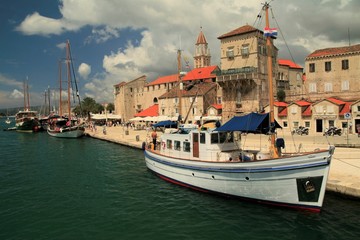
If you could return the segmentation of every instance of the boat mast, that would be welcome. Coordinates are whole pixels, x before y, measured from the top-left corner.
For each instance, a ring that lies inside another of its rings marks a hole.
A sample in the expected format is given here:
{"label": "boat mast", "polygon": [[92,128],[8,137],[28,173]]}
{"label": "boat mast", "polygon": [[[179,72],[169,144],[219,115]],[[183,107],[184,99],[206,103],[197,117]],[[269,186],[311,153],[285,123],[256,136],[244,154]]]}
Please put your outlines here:
{"label": "boat mast", "polygon": [[62,69],[61,65],[62,63],[60,59],[59,62],[59,116],[62,117],[62,75],[61,73]]}
{"label": "boat mast", "polygon": [[68,39],[67,42],[67,47],[66,51],[67,61],[66,59],[67,67],[67,72],[68,84],[68,88],[67,92],[68,94],[67,99],[69,120],[71,120],[71,116],[70,97],[71,79],[71,75],[70,60],[70,44]]}
{"label": "boat mast", "polygon": [[26,81],[25,79],[23,84],[24,98],[24,111],[26,111]]}
{"label": "boat mast", "polygon": [[[275,135],[274,131],[275,127],[274,110],[274,104],[273,85],[273,81],[272,60],[272,56],[273,50],[271,42],[271,38],[270,34],[266,37],[267,55],[267,60],[268,78],[269,100],[269,104],[270,112],[269,110],[270,124],[270,130],[269,128],[270,136],[270,142],[271,140],[270,149],[270,154],[275,158],[279,157],[277,151],[275,147]],[[266,15],[266,28],[269,28],[269,15],[268,11],[269,7],[269,3],[265,2],[264,7]]]}
{"label": "boat mast", "polygon": [[181,78],[181,51],[180,48],[177,52],[178,71],[178,83],[179,87],[178,98],[179,103],[178,104],[178,115],[179,113],[178,121],[181,121],[182,117],[182,90],[183,88]]}

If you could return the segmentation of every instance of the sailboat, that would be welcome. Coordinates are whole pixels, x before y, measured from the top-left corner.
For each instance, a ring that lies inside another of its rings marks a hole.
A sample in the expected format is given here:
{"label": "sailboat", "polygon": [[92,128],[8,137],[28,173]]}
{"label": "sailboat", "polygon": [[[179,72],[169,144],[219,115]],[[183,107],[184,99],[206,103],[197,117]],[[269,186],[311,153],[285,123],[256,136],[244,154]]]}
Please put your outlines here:
{"label": "sailboat", "polygon": [[39,131],[40,127],[40,125],[37,116],[37,111],[31,111],[30,108],[30,104],[28,84],[28,78],[24,83],[24,110],[20,110],[15,116],[15,125],[16,131],[21,132],[35,132]]}
{"label": "sailboat", "polygon": [[[252,113],[242,116],[236,116],[221,126],[211,129],[200,129],[195,125],[180,125],[177,132],[164,133],[160,139],[160,145],[154,149],[151,143],[144,142],[143,146],[146,166],[153,172],[166,181],[196,190],[204,192],[233,197],[254,202],[279,206],[319,212],[322,208],[329,172],[331,160],[334,153],[335,147],[330,145],[327,149],[319,149],[309,152],[282,153],[281,151],[284,146],[284,139],[277,138],[276,129],[280,127],[274,119],[274,105],[272,85],[272,59],[268,50],[267,62],[268,66],[269,98],[270,113]],[[270,148],[263,152],[239,148],[238,139],[239,133],[246,133],[263,134],[270,138]],[[266,27],[269,28],[268,13],[269,4],[265,2],[263,9],[266,13]],[[267,36],[267,48],[271,49],[270,36]]]}
{"label": "sailboat", "polygon": [[7,112],[7,119],[5,121],[6,124],[11,124],[11,121],[8,115],[8,110]]}
{"label": "sailboat", "polygon": [[68,39],[66,46],[66,55],[67,77],[67,116],[63,116],[62,109],[62,103],[63,105],[61,94],[62,90],[61,85],[62,80],[61,77],[61,62],[59,62],[59,74],[60,94],[59,101],[60,99],[59,108],[59,115],[49,116],[49,124],[47,128],[47,131],[50,136],[61,138],[79,138],[85,134],[85,129],[84,125],[79,123],[77,119],[73,118],[71,111],[71,74],[73,69],[70,64],[72,59],[71,60],[70,43]]}

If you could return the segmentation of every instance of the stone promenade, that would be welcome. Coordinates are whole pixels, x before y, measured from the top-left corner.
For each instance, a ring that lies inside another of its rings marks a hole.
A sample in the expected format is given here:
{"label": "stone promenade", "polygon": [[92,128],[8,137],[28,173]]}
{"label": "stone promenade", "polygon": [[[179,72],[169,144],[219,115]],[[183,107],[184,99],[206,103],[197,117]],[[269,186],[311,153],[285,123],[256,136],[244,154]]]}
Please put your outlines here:
{"label": "stone promenade", "polygon": [[[290,133],[280,130],[277,136],[285,139],[285,151],[290,152],[300,148],[303,150],[313,150],[317,148],[327,148],[329,144],[337,146],[332,160],[329,177],[327,185],[327,190],[351,197],[360,198],[360,137],[354,134],[338,136],[325,137],[321,135],[311,135],[307,136],[291,135]],[[86,134],[91,137],[135,148],[141,148],[143,142],[150,138],[151,132],[144,130],[134,130],[130,128],[128,129],[121,126],[117,126],[115,127],[107,127],[106,129],[107,135],[103,134],[103,127],[97,127],[97,132],[86,129]],[[243,137],[243,141],[245,141],[245,147],[258,147],[260,140],[266,149],[267,148],[268,140],[268,136],[262,136],[260,139],[258,135],[249,134],[247,137]],[[158,132],[158,136],[160,136],[162,132]]]}

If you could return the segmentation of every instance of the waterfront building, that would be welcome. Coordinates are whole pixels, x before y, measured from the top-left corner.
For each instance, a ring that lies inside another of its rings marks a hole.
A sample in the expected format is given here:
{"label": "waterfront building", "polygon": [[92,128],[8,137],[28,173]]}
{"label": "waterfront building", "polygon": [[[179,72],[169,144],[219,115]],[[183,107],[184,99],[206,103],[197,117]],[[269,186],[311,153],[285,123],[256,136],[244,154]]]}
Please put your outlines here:
{"label": "waterfront building", "polygon": [[146,83],[146,76],[144,75],[140,77],[128,82],[121,82],[118,84],[114,85],[114,98],[115,114],[121,116],[122,121],[127,121],[131,118],[144,107],[144,102],[143,100],[146,94],[144,91],[144,87]]}
{"label": "waterfront building", "polygon": [[304,91],[303,84],[303,67],[297,64],[290,60],[284,59],[278,59],[278,73],[276,79],[276,85],[277,91],[281,90],[285,91],[286,101],[295,101],[301,99],[302,95]]}
{"label": "waterfront building", "polygon": [[312,99],[314,101],[334,97],[348,101],[352,101],[359,98],[360,86],[359,75],[360,77],[360,44],[348,46],[329,48],[316,50],[306,57],[305,61],[306,69],[306,77],[304,98]]}
{"label": "waterfront building", "polygon": [[[262,31],[249,25],[245,25],[222,35],[217,38],[221,41],[220,52],[221,70],[217,72],[217,76],[216,80],[222,90],[222,119],[225,122],[234,116],[247,112],[259,112],[263,111],[265,106],[268,102],[267,62],[266,47],[266,39]],[[271,39],[272,51],[273,76],[276,76],[278,71],[277,56],[278,50],[273,44],[273,39]],[[274,80],[273,88],[276,89]]]}

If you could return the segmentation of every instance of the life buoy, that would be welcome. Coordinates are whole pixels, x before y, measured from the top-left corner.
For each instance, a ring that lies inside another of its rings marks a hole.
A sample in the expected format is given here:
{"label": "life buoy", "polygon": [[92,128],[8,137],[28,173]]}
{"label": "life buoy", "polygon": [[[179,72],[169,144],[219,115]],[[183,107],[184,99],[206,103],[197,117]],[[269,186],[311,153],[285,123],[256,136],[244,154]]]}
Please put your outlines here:
{"label": "life buoy", "polygon": [[166,143],[164,142],[162,142],[162,148],[165,149],[166,147]]}

